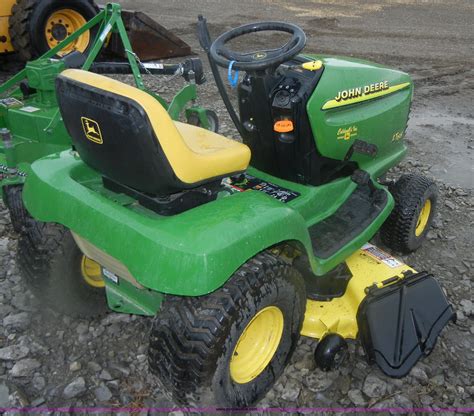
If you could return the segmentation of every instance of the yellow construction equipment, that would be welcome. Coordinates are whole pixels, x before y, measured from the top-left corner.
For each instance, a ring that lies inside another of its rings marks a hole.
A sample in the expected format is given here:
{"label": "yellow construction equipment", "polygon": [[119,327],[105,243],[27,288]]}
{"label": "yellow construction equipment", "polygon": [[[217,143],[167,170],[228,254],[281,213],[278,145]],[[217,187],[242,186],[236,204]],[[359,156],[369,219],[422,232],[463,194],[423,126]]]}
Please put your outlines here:
{"label": "yellow construction equipment", "polygon": [[[96,15],[100,10],[93,0],[0,0],[0,55],[12,54],[22,61],[28,61],[40,56],[66,38]],[[122,17],[135,53],[143,60],[148,60],[191,55],[191,49],[187,44],[146,15],[140,12],[122,11]],[[97,34],[98,28],[86,32],[58,54],[61,56],[73,51],[86,52]],[[113,34],[108,43],[108,52],[125,57],[125,51],[120,47],[121,43],[116,41]]]}

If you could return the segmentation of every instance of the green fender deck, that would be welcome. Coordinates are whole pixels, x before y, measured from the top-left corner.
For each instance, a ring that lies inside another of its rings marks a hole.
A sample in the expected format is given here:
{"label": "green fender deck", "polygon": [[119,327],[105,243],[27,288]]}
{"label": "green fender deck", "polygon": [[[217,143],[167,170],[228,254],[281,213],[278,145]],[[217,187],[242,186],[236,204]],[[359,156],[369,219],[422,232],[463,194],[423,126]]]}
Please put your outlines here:
{"label": "green fender deck", "polygon": [[258,191],[249,191],[232,194],[174,216],[167,217],[161,216],[140,206],[132,199],[123,195],[115,194],[103,188],[100,176],[86,165],[72,151],[65,151],[59,154],[49,156],[32,163],[24,191],[25,204],[32,215],[40,221],[61,223],[126,265],[137,281],[145,287],[164,293],[195,296],[210,293],[225,283],[230,276],[246,261],[259,252],[276,244],[287,241],[297,242],[306,249],[311,266],[315,275],[321,275],[333,268],[372,237],[389,214],[393,206],[393,200],[390,194],[386,208],[367,229],[328,259],[314,258],[308,227],[331,215],[352,193],[356,185],[348,178],[338,180],[324,186],[312,187],[294,184],[270,176],[251,168],[250,174],[301,193],[300,197],[286,204]]}

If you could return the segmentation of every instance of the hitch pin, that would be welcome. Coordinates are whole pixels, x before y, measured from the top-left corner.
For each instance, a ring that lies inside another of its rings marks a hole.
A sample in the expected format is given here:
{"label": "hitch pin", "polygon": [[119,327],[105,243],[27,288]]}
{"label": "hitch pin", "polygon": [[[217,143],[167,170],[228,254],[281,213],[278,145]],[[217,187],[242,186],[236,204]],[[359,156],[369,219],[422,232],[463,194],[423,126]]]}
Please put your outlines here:
{"label": "hitch pin", "polygon": [[16,162],[13,150],[14,150],[13,142],[12,140],[12,136],[10,132],[7,128],[2,128],[0,131],[0,135],[3,142],[7,165],[7,172],[9,177],[14,177],[18,175],[18,170],[16,166]]}

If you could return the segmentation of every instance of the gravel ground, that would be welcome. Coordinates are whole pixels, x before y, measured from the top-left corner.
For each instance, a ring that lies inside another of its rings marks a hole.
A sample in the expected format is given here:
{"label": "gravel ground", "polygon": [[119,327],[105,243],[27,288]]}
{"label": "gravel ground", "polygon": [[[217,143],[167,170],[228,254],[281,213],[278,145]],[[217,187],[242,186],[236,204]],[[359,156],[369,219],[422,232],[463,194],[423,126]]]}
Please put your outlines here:
{"label": "gravel ground", "polygon": [[[303,337],[290,365],[275,386],[260,404],[273,407],[430,407],[434,409],[453,407],[473,407],[474,340],[474,310],[472,284],[474,257],[472,251],[474,214],[473,143],[471,132],[474,122],[472,110],[474,82],[472,44],[473,7],[469,0],[448,2],[399,0],[390,2],[350,0],[325,2],[296,1],[286,6],[285,19],[301,24],[310,36],[308,50],[367,57],[409,72],[415,80],[415,98],[407,137],[410,147],[410,156],[390,174],[394,177],[407,172],[420,172],[435,178],[440,188],[439,210],[425,245],[417,252],[403,259],[418,270],[429,270],[437,276],[457,311],[457,323],[448,325],[431,355],[419,363],[406,378],[399,380],[387,378],[375,367],[368,366],[358,343],[350,344],[350,357],[340,370],[325,374],[314,368],[312,356],[316,342]],[[0,203],[0,361],[0,406],[110,406],[143,407],[172,406],[148,372],[145,356],[151,319],[112,313],[102,319],[83,321],[55,315],[43,305],[38,305],[20,279],[15,259],[17,239],[4,206]],[[238,14],[229,1],[190,2],[197,10],[179,9],[186,2],[168,0],[161,3],[162,11],[153,1],[123,2],[126,6],[143,9],[163,19],[198,51],[191,24],[201,6],[212,23],[215,33],[256,18],[281,18],[276,9],[282,2],[243,2]],[[201,103],[216,110],[221,118],[221,133],[233,137],[238,135],[226,115],[213,83],[209,82],[200,88]],[[148,86],[169,98],[177,85],[153,77],[146,80]]]}

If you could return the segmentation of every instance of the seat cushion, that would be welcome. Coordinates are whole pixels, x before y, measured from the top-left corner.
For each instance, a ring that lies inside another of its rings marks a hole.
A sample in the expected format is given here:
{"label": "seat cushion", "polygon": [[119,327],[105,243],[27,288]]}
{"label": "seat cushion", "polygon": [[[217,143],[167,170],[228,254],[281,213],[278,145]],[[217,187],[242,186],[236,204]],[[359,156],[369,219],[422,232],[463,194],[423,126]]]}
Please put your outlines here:
{"label": "seat cushion", "polygon": [[248,165],[250,157],[250,151],[248,147],[234,140],[226,138],[220,135],[205,129],[185,123],[175,122],[175,125],[190,150],[199,156],[200,159],[208,161],[207,173],[213,177],[220,176],[222,171],[238,172],[246,169]]}
{"label": "seat cushion", "polygon": [[[69,69],[62,72],[60,77],[63,82],[68,80],[82,86],[91,88],[93,92],[109,96],[116,101],[119,109],[123,107],[125,103],[132,103],[139,113],[144,113],[144,123],[148,124],[152,134],[134,134],[128,133],[119,148],[110,149],[117,156],[125,151],[125,156],[129,158],[133,157],[131,150],[134,142],[136,147],[145,148],[145,144],[153,140],[161,149],[175,176],[182,185],[175,184],[166,188],[188,188],[235,173],[244,171],[248,166],[250,159],[250,149],[243,144],[229,139],[201,128],[173,121],[165,109],[156,99],[146,92],[113,79],[100,75],[80,70]],[[113,144],[115,135],[125,134],[126,125],[121,129],[117,126],[115,132],[109,136],[103,132],[101,139],[104,145],[108,142]],[[100,120],[95,119],[90,105],[91,115],[85,116],[100,125]],[[105,110],[99,102],[97,112]],[[150,183],[145,191],[150,192],[153,187]],[[150,168],[149,180],[155,176]],[[128,143],[132,145],[130,149],[123,143]],[[62,113],[68,112],[63,107]],[[78,119],[84,114],[77,114]],[[134,124],[134,119],[129,121]]]}

